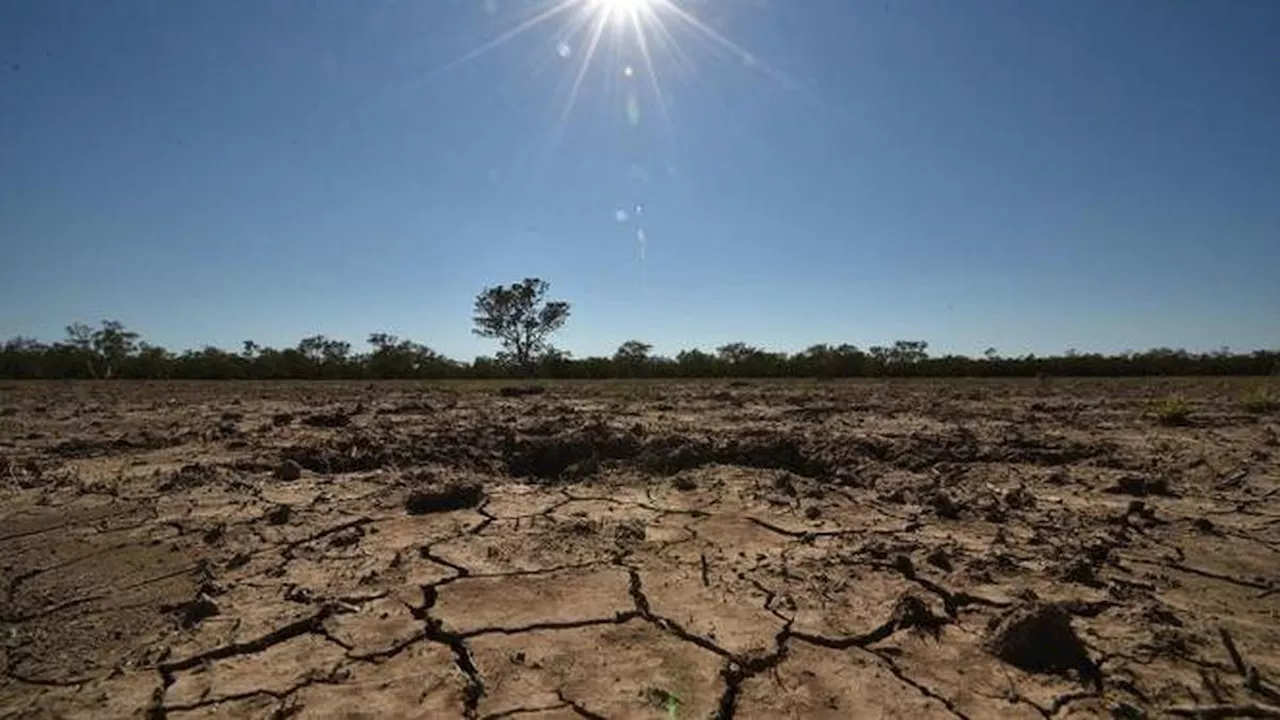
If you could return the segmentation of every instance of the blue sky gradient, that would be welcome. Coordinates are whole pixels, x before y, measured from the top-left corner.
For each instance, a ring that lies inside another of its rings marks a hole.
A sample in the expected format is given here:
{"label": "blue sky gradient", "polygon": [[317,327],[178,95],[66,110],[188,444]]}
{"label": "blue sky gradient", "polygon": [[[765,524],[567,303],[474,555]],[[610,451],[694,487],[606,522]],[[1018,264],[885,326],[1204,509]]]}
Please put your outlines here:
{"label": "blue sky gradient", "polygon": [[1060,2],[1009,0],[676,0],[676,8],[751,54],[745,57],[656,3],[657,23],[644,24],[659,95],[631,29],[608,22],[571,108],[567,103],[600,8],[586,0],[475,57],[451,63],[550,6],[533,0],[230,0],[217,2],[18,0],[0,4],[0,332],[56,339],[67,322],[115,318],[167,347],[287,345],[316,332],[362,344],[370,331],[391,331],[461,359],[492,352],[492,344],[470,334],[470,307],[480,287],[540,275],[574,311],[555,343],[579,356],[610,353],[621,341],[639,337],[665,353],[738,341],[796,351],[816,342],[884,343],[925,338],[934,351],[1036,353],[1176,347],[1280,347],[1280,3],[1273,0],[1075,0]]}

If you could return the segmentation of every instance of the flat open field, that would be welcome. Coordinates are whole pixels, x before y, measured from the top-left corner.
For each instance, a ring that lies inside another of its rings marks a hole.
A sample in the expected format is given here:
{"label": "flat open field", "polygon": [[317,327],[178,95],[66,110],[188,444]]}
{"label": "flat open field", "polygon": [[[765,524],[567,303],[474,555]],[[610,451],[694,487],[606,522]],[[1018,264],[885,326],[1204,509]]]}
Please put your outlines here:
{"label": "flat open field", "polygon": [[[1280,702],[1280,417],[1242,410],[1249,382],[1213,380],[1099,381],[563,384],[535,396],[502,397],[496,385],[201,383],[7,384],[0,396],[0,717],[303,718],[979,718],[1229,716],[1233,710],[1265,718]],[[1177,393],[1191,412],[1181,426],[1159,423],[1155,401]]]}

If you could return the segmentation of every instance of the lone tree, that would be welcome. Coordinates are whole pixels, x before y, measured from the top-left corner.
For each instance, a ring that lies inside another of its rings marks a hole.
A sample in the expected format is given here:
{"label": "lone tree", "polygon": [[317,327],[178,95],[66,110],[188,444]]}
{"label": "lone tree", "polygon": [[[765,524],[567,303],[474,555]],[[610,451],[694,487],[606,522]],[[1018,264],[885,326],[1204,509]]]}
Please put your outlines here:
{"label": "lone tree", "polygon": [[546,281],[536,278],[528,278],[508,286],[487,287],[476,297],[473,321],[475,325],[473,332],[479,336],[498,340],[504,349],[499,358],[520,368],[532,375],[536,366],[535,360],[548,349],[547,337],[563,326],[569,315],[569,303],[561,301],[546,301],[545,296],[550,286]]}
{"label": "lone tree", "polygon": [[650,361],[650,355],[653,345],[637,340],[630,340],[621,344],[613,356],[613,360],[618,369],[632,377],[644,374]]}
{"label": "lone tree", "polygon": [[82,358],[89,373],[94,379],[109,379],[137,350],[138,333],[126,330],[120,322],[112,320],[102,320],[100,328],[96,329],[81,323],[74,323],[65,328],[68,338],[67,345]]}

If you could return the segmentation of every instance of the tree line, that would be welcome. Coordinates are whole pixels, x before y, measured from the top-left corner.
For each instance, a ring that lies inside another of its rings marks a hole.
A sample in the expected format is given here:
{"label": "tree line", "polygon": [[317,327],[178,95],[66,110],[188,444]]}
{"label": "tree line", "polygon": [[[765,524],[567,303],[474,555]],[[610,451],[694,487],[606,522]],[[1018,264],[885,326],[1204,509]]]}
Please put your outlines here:
{"label": "tree line", "polygon": [[446,357],[427,346],[383,331],[369,334],[366,350],[356,351],[349,342],[316,335],[303,338],[292,348],[271,348],[246,340],[236,352],[212,346],[176,352],[149,343],[117,321],[104,320],[96,327],[76,322],[66,327],[64,340],[50,343],[15,336],[0,346],[0,378],[11,379],[479,379],[535,376],[566,379],[665,378],[1032,377],[1039,375],[1094,377],[1280,374],[1280,350],[1239,353],[1224,349],[1206,354],[1167,348],[1112,354],[1066,352],[1062,355],[1003,357],[993,347],[977,358],[954,354],[930,355],[926,341],[900,340],[889,345],[862,348],[849,344],[818,344],[796,353],[770,351],[741,342],[725,344],[709,352],[698,349],[681,351],[673,357],[652,354],[653,346],[637,339],[622,343],[612,355],[578,358],[551,345],[548,338],[569,319],[569,303],[545,300],[549,285],[542,279],[528,278],[512,285],[486,288],[476,297],[473,333],[500,342],[500,352],[465,362]]}
{"label": "tree line", "polygon": [[69,326],[66,339],[51,344],[17,336],[0,346],[0,377],[7,379],[121,378],[142,379],[472,379],[535,376],[550,378],[657,378],[1030,377],[1042,374],[1061,376],[1266,375],[1280,370],[1280,351],[1194,353],[1164,348],[1123,354],[1071,353],[1053,356],[1003,357],[993,351],[977,358],[955,355],[930,356],[924,341],[898,341],[889,346],[815,345],[797,353],[773,352],[740,342],[723,345],[711,351],[691,349],[669,357],[652,354],[652,345],[636,340],[625,342],[610,356],[576,358],[551,346],[531,358],[532,369],[499,356],[478,357],[469,363],[451,359],[421,344],[379,331],[367,337],[368,348],[357,353],[350,343],[317,335],[301,339],[294,347],[272,349],[247,340],[237,352],[211,346],[177,353],[149,343],[117,322],[104,320],[96,329],[79,324]]}

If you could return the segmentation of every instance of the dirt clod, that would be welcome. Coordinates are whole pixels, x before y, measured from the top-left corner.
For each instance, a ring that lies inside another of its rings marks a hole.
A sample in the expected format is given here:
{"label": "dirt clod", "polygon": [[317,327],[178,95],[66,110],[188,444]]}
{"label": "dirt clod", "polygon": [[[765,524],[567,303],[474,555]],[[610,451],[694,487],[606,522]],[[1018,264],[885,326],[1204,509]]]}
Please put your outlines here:
{"label": "dirt clod", "polygon": [[1010,609],[990,623],[983,640],[984,648],[1006,662],[1029,672],[1059,672],[1074,670],[1091,675],[1092,662],[1088,658],[1087,651],[1071,624],[1070,616],[1057,604],[1034,600]]}
{"label": "dirt clod", "polygon": [[1215,534],[1217,531],[1215,526],[1212,521],[1207,518],[1201,517],[1195,519],[1192,523],[1193,528],[1199,532],[1207,534]]}
{"label": "dirt clod", "polygon": [[278,465],[274,472],[274,477],[279,480],[286,481],[295,481],[302,477],[302,468],[300,464],[295,461],[287,458]]}
{"label": "dirt clod", "polygon": [[483,488],[478,482],[462,480],[451,480],[411,490],[404,504],[406,511],[411,515],[419,515],[457,510],[474,507],[480,504],[484,497]]}
{"label": "dirt clod", "polygon": [[187,629],[193,628],[205,619],[218,615],[220,611],[218,604],[205,593],[200,593],[192,600],[170,610],[182,628]]}
{"label": "dirt clod", "polygon": [[1068,561],[1061,569],[1060,576],[1064,580],[1090,586],[1096,586],[1100,585],[1094,564],[1087,558],[1082,556],[1078,556]]}
{"label": "dirt clod", "polygon": [[336,428],[345,427],[351,424],[351,416],[343,412],[342,411],[327,413],[317,413],[306,416],[302,419],[302,423],[311,427],[328,428]]}
{"label": "dirt clod", "polygon": [[534,396],[544,394],[546,390],[545,386],[530,385],[525,386],[505,386],[498,389],[498,395],[502,397],[517,397]]}
{"label": "dirt clod", "polygon": [[932,611],[927,602],[914,593],[909,592],[901,595],[895,603],[891,617],[894,624],[895,629],[913,629],[937,636],[943,626],[950,622],[948,618],[936,615]]}
{"label": "dirt clod", "polygon": [[938,490],[933,493],[929,500],[929,504],[935,511],[938,516],[945,519],[959,519],[961,512],[960,507],[948,492],[942,490]]}
{"label": "dirt clod", "polygon": [[269,511],[265,516],[266,520],[273,525],[283,525],[288,523],[293,514],[292,508],[287,504],[278,504]]}
{"label": "dirt clod", "polygon": [[946,572],[953,572],[954,566],[950,554],[943,548],[936,548],[926,556],[926,560],[929,564]]}
{"label": "dirt clod", "polygon": [[1147,477],[1135,475],[1120,477],[1113,486],[1109,487],[1104,491],[1115,494],[1122,494],[1143,497],[1150,495],[1163,496],[1173,496],[1167,477]]}

